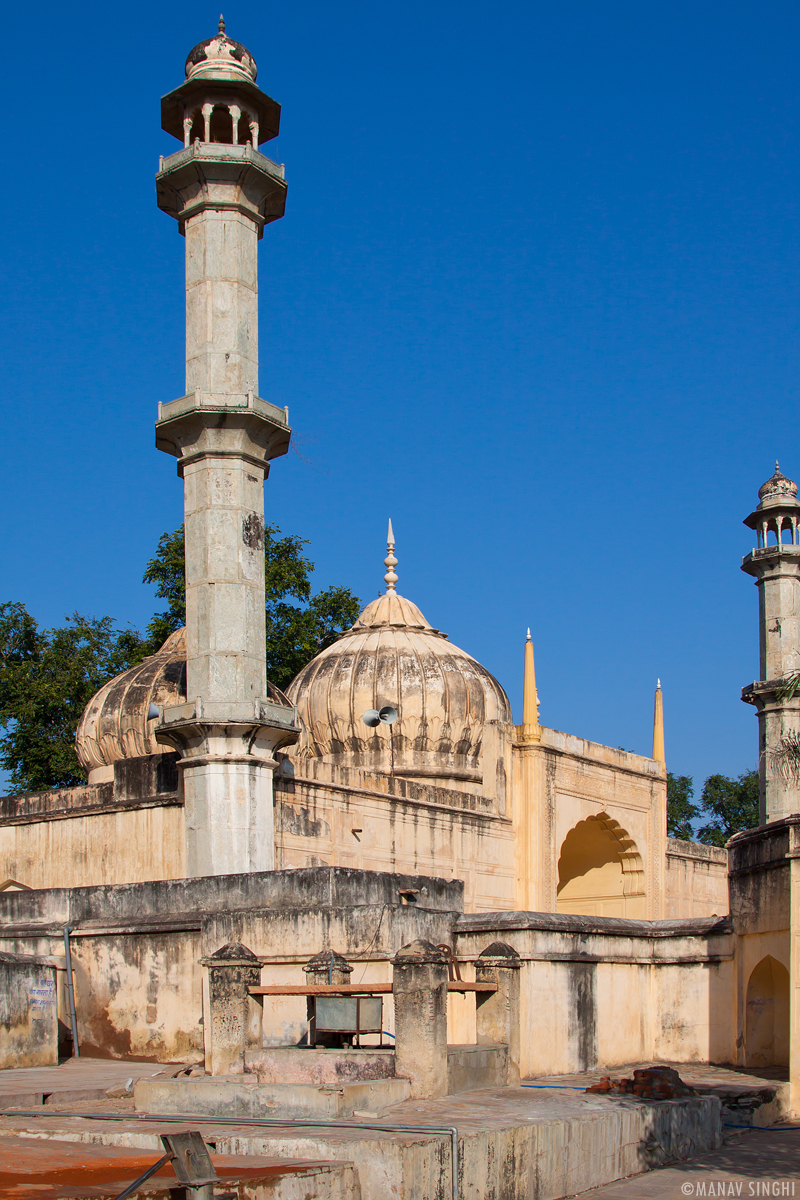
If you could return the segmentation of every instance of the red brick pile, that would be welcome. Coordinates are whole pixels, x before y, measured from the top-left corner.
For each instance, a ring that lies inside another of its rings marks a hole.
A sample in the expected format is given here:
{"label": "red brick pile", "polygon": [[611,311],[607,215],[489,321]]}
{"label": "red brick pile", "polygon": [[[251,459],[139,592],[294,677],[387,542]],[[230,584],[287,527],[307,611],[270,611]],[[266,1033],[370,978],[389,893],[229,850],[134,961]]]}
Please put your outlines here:
{"label": "red brick pile", "polygon": [[664,1100],[680,1098],[697,1094],[695,1090],[682,1081],[677,1071],[672,1068],[664,1066],[654,1066],[647,1068],[634,1070],[632,1078],[613,1079],[608,1076],[602,1076],[600,1082],[586,1088],[586,1093],[615,1094],[613,1095],[629,1094],[646,1100]]}

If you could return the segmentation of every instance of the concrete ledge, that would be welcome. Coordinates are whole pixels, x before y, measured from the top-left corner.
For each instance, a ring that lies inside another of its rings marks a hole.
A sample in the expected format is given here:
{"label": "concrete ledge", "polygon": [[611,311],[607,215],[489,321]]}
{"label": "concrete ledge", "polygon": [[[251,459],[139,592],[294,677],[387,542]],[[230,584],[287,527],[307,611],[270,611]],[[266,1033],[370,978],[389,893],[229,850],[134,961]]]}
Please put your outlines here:
{"label": "concrete ledge", "polygon": [[257,1075],[259,1084],[304,1084],[322,1087],[339,1087],[347,1083],[393,1078],[395,1074],[395,1058],[393,1049],[341,1049],[278,1047],[248,1051],[246,1055],[246,1069]]}
{"label": "concrete ledge", "polygon": [[341,1084],[338,1088],[298,1084],[263,1084],[244,1081],[253,1077],[223,1078],[217,1077],[204,1079],[139,1080],[133,1089],[136,1111],[158,1114],[185,1114],[233,1117],[264,1117],[290,1119],[342,1119],[352,1116],[354,1111],[372,1111],[403,1102],[410,1097],[410,1083],[404,1079],[383,1079]]}

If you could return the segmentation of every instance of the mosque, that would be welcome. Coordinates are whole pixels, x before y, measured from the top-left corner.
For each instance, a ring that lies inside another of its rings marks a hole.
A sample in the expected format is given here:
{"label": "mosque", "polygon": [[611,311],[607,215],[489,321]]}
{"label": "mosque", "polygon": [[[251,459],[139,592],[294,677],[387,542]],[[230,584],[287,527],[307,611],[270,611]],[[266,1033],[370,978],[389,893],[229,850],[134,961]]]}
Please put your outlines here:
{"label": "mosque", "polygon": [[[258,149],[279,132],[280,106],[257,87],[255,59],[221,29],[190,52],[182,85],[162,99],[162,127],[182,144],[159,164],[156,200],[186,240],[186,393],[159,406],[155,446],[176,459],[185,499],[187,624],[154,655],[104,685],[88,704],[76,733],[76,750],[89,778],[85,786],[0,798],[0,949],[10,954],[55,954],[61,938],[73,943],[81,1038],[97,1054],[194,1061],[203,1056],[208,957],[224,942],[246,943],[275,978],[294,979],[309,955],[334,943],[380,981],[407,934],[448,942],[467,970],[486,945],[510,941],[523,960],[522,1022],[538,1036],[523,1047],[520,1071],[559,1072],[652,1058],[756,1064],[789,1059],[790,978],[800,978],[800,940],[790,934],[800,919],[797,797],[766,752],[799,724],[800,699],[783,693],[780,680],[800,666],[800,511],[796,485],[776,471],[747,522],[760,541],[742,565],[759,585],[762,670],[743,698],[757,707],[762,739],[763,826],[734,838],[727,851],[668,838],[662,695],[656,692],[652,759],[603,745],[541,724],[531,634],[524,643],[524,710],[516,723],[503,685],[399,592],[398,555],[390,522],[382,592],[336,642],[307,663],[283,694],[267,680],[264,620],[264,484],[272,460],[286,453],[291,435],[287,411],[258,395],[257,247],[266,226],[284,215],[285,171]],[[463,1042],[476,1019],[454,1005],[448,1016]],[[289,1017],[282,1036],[298,1037]]]}

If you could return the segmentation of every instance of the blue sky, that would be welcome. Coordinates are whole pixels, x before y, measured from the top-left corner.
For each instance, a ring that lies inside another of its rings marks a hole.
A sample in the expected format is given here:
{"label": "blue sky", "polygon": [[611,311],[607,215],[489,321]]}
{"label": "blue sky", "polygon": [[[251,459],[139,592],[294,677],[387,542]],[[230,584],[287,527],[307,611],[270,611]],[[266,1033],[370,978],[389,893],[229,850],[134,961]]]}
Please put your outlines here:
{"label": "blue sky", "polygon": [[[394,518],[401,591],[504,683],[519,720],[524,629],[533,627],[543,723],[613,745],[649,754],[654,680],[663,678],[668,766],[697,778],[756,765],[756,720],[738,694],[757,674],[757,593],[738,565],[752,538],[742,524],[775,460],[796,479],[798,184],[798,5],[741,3],[408,3],[390,8],[360,2],[227,5],[228,34],[246,44],[258,61],[260,86],[284,105],[281,139],[261,148],[287,165],[287,217],[267,229],[260,249],[261,395],[290,409],[297,452],[274,464],[266,491],[267,520],[310,539],[319,584],[348,583],[366,602],[381,588],[386,520]],[[153,449],[157,403],[183,394],[183,240],[155,204],[157,157],[178,147],[160,128],[159,96],[181,83],[186,52],[216,30],[217,10],[201,4],[67,7],[46,2],[14,13],[15,53],[4,62],[3,294],[0,593],[51,625],[75,609],[143,627],[157,605],[140,576],[161,532],[181,523],[182,495],[173,460]]]}

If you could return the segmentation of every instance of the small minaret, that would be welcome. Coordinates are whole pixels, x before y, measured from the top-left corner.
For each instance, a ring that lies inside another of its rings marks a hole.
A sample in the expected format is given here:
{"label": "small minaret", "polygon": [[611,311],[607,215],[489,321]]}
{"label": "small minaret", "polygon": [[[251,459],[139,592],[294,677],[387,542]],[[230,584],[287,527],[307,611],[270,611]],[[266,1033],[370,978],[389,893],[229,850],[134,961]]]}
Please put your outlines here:
{"label": "small minaret", "polygon": [[653,742],[652,759],[665,764],[664,724],[663,715],[663,698],[660,679],[658,679],[655,693],[654,708]]}
{"label": "small minaret", "polygon": [[[759,727],[760,822],[764,823],[797,812],[799,808],[796,786],[782,778],[773,757],[787,734],[800,732],[800,695],[781,697],[787,677],[800,669],[800,504],[797,499],[798,485],[781,474],[777,461],[775,473],[759,490],[759,504],[743,523],[757,532],[757,547],[742,560],[742,570],[755,577],[759,593],[760,680],[742,689],[742,700],[757,707]],[[771,534],[775,540],[769,545]]]}
{"label": "small minaret", "polygon": [[161,161],[156,181],[158,206],[177,220],[186,249],[186,395],[159,407],[155,445],[178,459],[178,474],[184,480],[187,649],[187,704],[163,710],[156,738],[181,753],[186,829],[186,872],[192,876],[267,870],[274,866],[272,779],[275,748],[296,740],[295,709],[268,700],[265,639],[264,484],[271,459],[286,454],[290,437],[287,411],[258,397],[258,320],[257,245],[266,224],[283,216],[286,192],[283,168],[259,153],[258,145],[278,135],[280,106],[256,86],[256,64],[246,49],[226,36],[222,17],[217,35],[193,48],[185,64],[186,82],[162,99],[162,128],[182,141],[182,149]]}
{"label": "small minaret", "polygon": [[541,741],[541,731],[539,723],[539,710],[540,704],[536,684],[535,675],[534,654],[530,628],[528,628],[525,646],[524,669],[523,704],[523,713],[522,736],[524,741]]}

